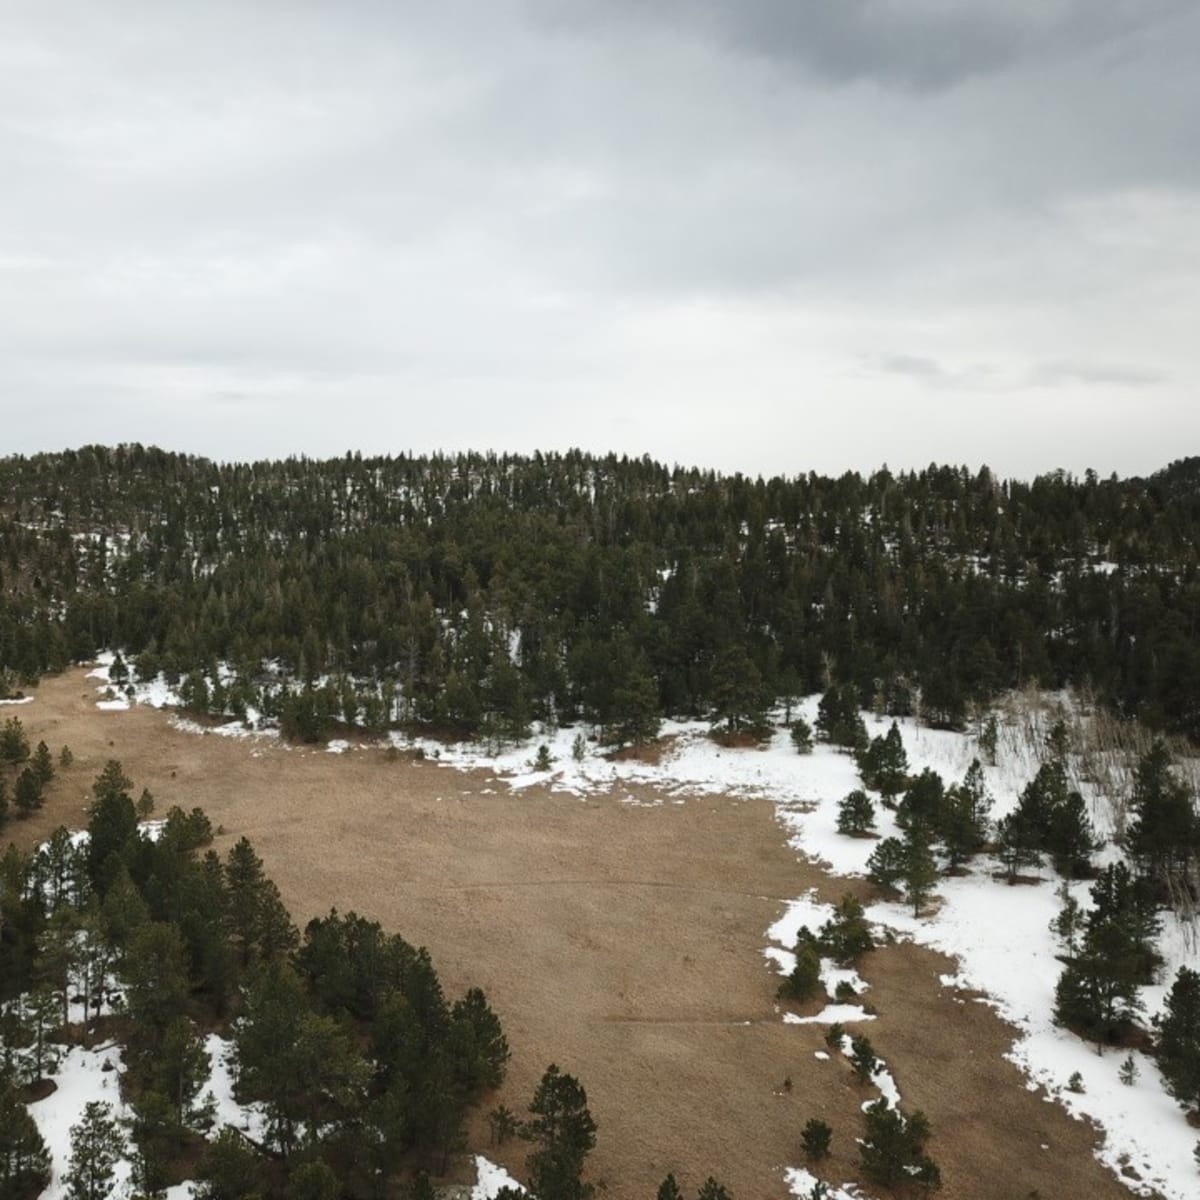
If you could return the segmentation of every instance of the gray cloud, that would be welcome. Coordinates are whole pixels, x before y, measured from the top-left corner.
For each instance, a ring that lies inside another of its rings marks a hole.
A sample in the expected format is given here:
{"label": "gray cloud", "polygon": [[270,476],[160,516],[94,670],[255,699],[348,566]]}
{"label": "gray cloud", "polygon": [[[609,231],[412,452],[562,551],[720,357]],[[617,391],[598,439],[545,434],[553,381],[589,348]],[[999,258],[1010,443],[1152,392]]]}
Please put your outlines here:
{"label": "gray cloud", "polygon": [[[126,438],[182,446],[220,455],[368,448],[606,446],[752,471],[990,459],[1000,470],[1035,471],[1058,465],[1146,471],[1196,435],[1194,322],[1200,305],[1199,11],[1193,3],[1107,0],[845,0],[800,4],[777,0],[442,3],[189,2],[43,3],[9,3],[0,59],[0,398],[13,448]],[[1003,391],[1005,408],[964,420],[957,393]],[[1126,415],[1154,413],[1159,433],[1128,437]],[[1047,435],[1032,440],[1010,426],[1040,420]],[[1087,437],[1066,432],[1082,410],[1091,414]]]}

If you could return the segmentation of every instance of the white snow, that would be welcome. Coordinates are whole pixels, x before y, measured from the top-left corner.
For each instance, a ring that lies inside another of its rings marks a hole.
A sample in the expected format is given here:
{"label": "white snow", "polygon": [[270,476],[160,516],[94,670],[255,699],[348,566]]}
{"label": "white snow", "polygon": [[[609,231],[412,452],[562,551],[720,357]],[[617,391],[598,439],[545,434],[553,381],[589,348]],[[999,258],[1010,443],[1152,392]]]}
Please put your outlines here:
{"label": "white snow", "polygon": [[[64,1178],[69,1166],[71,1150],[70,1129],[81,1120],[86,1103],[100,1101],[111,1104],[115,1116],[127,1115],[119,1094],[118,1073],[120,1062],[119,1049],[111,1045],[97,1049],[71,1048],[65,1056],[54,1079],[56,1090],[48,1096],[28,1106],[52,1156],[52,1178],[48,1189],[42,1193],[41,1200],[62,1200],[66,1191]],[[118,1195],[131,1173],[129,1164],[122,1162],[117,1169]]]}
{"label": "white snow", "polygon": [[30,696],[25,697],[9,699],[0,699],[0,706],[11,706],[28,704],[33,702],[34,697]]}
{"label": "white snow", "polygon": [[481,1155],[475,1155],[475,1162],[478,1180],[471,1191],[471,1200],[492,1200],[505,1187],[515,1188],[524,1193],[526,1189],[503,1168]]}
{"label": "white snow", "polygon": [[[808,1200],[819,1182],[819,1178],[803,1167],[794,1167],[785,1169],[785,1178],[792,1194],[800,1200]],[[838,1187],[826,1185],[828,1189],[825,1194],[825,1200],[864,1200],[864,1195],[854,1183],[848,1183]]]}
{"label": "white snow", "polygon": [[[1098,1057],[1091,1047],[1050,1023],[1054,986],[1061,969],[1048,926],[1058,907],[1051,870],[1041,884],[1010,887],[990,877],[995,865],[980,860],[969,874],[940,880],[937,911],[919,921],[898,904],[878,903],[868,909],[870,920],[958,958],[958,973],[944,985],[981,991],[1020,1032],[1011,1054],[1035,1086],[1042,1086],[1075,1115],[1093,1118],[1106,1131],[1099,1157],[1115,1171],[1126,1165],[1141,1175],[1144,1185],[1125,1179],[1135,1191],[1156,1187],[1167,1200],[1196,1200],[1196,1176],[1192,1153],[1196,1138],[1178,1105],[1166,1095],[1154,1064],[1137,1055],[1140,1078],[1132,1088],[1118,1082],[1121,1051]],[[536,785],[580,797],[645,784],[676,800],[695,794],[769,797],[796,850],[841,876],[862,876],[877,840],[837,834],[837,803],[861,783],[852,757],[820,744],[809,756],[796,754],[786,730],[780,728],[762,749],[725,749],[713,741],[704,722],[663,722],[658,763],[609,758],[587,739],[580,761],[572,755],[579,728],[536,728],[528,741],[498,749],[478,743],[447,744],[392,734],[391,745],[423,750],[428,760],[451,769],[488,769],[514,791]],[[1038,741],[1055,714],[1052,705],[1000,723],[998,765],[983,767],[994,819],[1009,813],[1039,765]],[[974,758],[984,758],[974,736],[922,728],[911,720],[897,720],[913,775],[930,766],[949,783],[959,782]],[[795,900],[767,932],[769,958],[785,973],[794,963],[791,953],[800,923],[817,929],[832,911],[809,896]],[[1169,964],[1159,985],[1144,991],[1148,1018],[1157,1010],[1180,962],[1198,960],[1190,929],[1168,919],[1160,947]],[[784,1013],[788,1024],[852,1022],[872,1019],[860,1006],[833,1004],[813,1018]],[[1110,837],[1115,819],[1099,788],[1073,777],[1088,801],[1099,835]],[[194,732],[246,737],[255,733],[238,721],[212,729],[176,718],[175,726]],[[862,991],[862,981],[823,962],[821,976],[831,994],[842,977]],[[899,833],[890,812],[876,804],[878,837]],[[531,770],[540,744],[546,745],[554,762],[550,773]],[[793,709],[814,725],[819,698],[813,695]],[[885,733],[891,721],[863,714],[870,735]],[[1077,1070],[1084,1080],[1084,1093],[1065,1092],[1066,1079]],[[1088,885],[1074,884],[1071,892],[1086,905]],[[892,1096],[891,1075],[876,1080],[885,1095]],[[93,672],[107,681],[107,670]]]}
{"label": "white snow", "polygon": [[[1075,1115],[1091,1117],[1106,1131],[1099,1158],[1116,1171],[1131,1167],[1145,1183],[1122,1179],[1136,1191],[1155,1187],[1169,1200],[1195,1200],[1194,1135],[1178,1105],[1165,1094],[1154,1064],[1137,1055],[1140,1078],[1132,1088],[1121,1084],[1117,1075],[1123,1052],[1098,1057],[1091,1047],[1051,1024],[1053,992],[1061,968],[1048,927],[1058,908],[1053,871],[1040,884],[1009,887],[991,877],[995,864],[980,860],[968,875],[940,880],[938,911],[919,921],[898,904],[878,903],[867,910],[872,921],[958,958],[959,972],[944,985],[981,991],[1021,1033],[1010,1054],[1036,1086],[1043,1086]],[[725,749],[713,742],[702,722],[665,722],[661,734],[668,741],[657,764],[606,758],[589,740],[581,762],[570,754],[577,729],[538,730],[529,742],[493,753],[480,744],[448,745],[393,737],[394,744],[420,748],[446,768],[489,768],[515,791],[536,784],[580,796],[644,782],[676,798],[699,793],[769,797],[796,850],[843,876],[863,875],[876,840],[841,836],[836,830],[838,801],[861,784],[852,758],[819,744],[810,755],[797,755],[785,730],[778,730],[764,749]],[[1050,705],[1044,711],[1000,726],[998,764],[982,768],[997,819],[1011,810],[1039,767],[1038,739],[1055,713]],[[912,720],[897,720],[913,775],[931,767],[949,783],[959,782],[974,758],[984,757],[970,735],[921,728]],[[767,956],[785,973],[795,964],[791,951],[800,924],[817,929],[832,911],[809,895],[795,900],[767,932]],[[1169,964],[1158,987],[1144,989],[1148,1017],[1157,1010],[1180,962],[1198,960],[1187,928],[1169,919],[1160,947]],[[848,1023],[872,1019],[860,1006],[832,1004],[817,1016],[782,1015],[787,1024]],[[1073,778],[1092,804],[1092,816],[1101,837],[1111,835],[1112,817],[1095,788]],[[529,770],[533,749],[544,741],[556,763],[549,775]],[[861,990],[862,981],[823,962],[822,979],[831,994],[841,976]],[[877,834],[882,837],[899,833],[889,811],[877,804]],[[900,1096],[886,1067],[874,1081],[891,1104]],[[818,697],[809,697],[795,710],[812,724],[815,720]],[[891,721],[863,714],[870,735],[885,733]],[[1083,1094],[1065,1092],[1066,1081],[1075,1070],[1085,1079]],[[1086,905],[1088,885],[1074,884],[1071,892]]]}
{"label": "white snow", "polygon": [[231,1067],[232,1043],[216,1034],[209,1034],[205,1041],[205,1047],[210,1057],[210,1077],[202,1092],[211,1092],[216,1103],[216,1120],[213,1127],[213,1137],[223,1125],[233,1126],[257,1141],[264,1141],[267,1133],[267,1123],[265,1114],[260,1105],[241,1105],[234,1099],[233,1090],[234,1081]]}

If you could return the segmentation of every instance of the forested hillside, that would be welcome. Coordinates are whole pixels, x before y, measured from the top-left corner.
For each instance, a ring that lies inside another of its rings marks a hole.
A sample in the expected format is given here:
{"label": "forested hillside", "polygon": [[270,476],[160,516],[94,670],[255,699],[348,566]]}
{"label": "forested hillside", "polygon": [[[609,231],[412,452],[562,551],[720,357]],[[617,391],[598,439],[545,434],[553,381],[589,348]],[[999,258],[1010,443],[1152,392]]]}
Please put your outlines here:
{"label": "forested hillside", "polygon": [[663,713],[752,721],[766,704],[841,683],[853,686],[862,704],[955,727],[977,702],[1022,683],[1085,686],[1121,712],[1169,729],[1200,736],[1200,574],[1200,460],[1189,459],[1145,480],[1053,475],[1022,483],[946,466],[910,473],[755,480],[574,452],[563,455],[363,458],[226,465],[134,445],[0,460],[0,663],[9,689],[108,647],[121,648],[138,675],[180,681],[192,707],[238,715],[254,704],[312,738],[338,719],[379,729],[397,720],[509,736],[535,720],[589,720],[634,740]]}

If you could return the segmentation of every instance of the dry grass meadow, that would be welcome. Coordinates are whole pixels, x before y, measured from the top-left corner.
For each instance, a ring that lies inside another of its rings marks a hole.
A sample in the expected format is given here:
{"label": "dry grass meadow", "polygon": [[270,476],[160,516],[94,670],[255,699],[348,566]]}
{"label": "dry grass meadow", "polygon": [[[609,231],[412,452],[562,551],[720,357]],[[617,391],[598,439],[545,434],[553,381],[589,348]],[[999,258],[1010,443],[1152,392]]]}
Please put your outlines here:
{"label": "dry grass meadow", "polygon": [[[509,1079],[495,1101],[522,1110],[544,1067],[553,1060],[583,1081],[600,1131],[589,1174],[613,1200],[650,1199],[667,1171],[674,1171],[689,1194],[713,1173],[741,1200],[786,1196],[782,1165],[800,1163],[799,1132],[809,1116],[822,1116],[834,1127],[834,1155],[822,1173],[835,1183],[853,1179],[863,1093],[843,1063],[818,1061],[824,1028],[782,1024],[774,999],[776,979],[763,956],[764,932],[790,899],[813,887],[834,900],[846,886],[796,857],[767,802],[712,797],[662,803],[650,792],[582,800],[533,787],[514,794],[486,772],[463,773],[362,748],[343,755],[178,731],[167,715],[144,707],[121,713],[96,710],[94,684],[78,669],[40,684],[34,703],[14,708],[34,740],[71,745],[75,764],[52,783],[46,808],[31,820],[11,823],[6,834],[28,847],[59,824],[82,825],[91,781],[110,756],[165,807],[200,805],[222,829],[219,851],[243,834],[251,838],[299,924],[334,907],[361,912],[431,950],[449,993],[482,985],[503,1021],[513,1050]],[[903,945],[878,950],[863,967],[878,1014],[869,1036],[896,1076],[906,1105],[925,1109],[935,1133],[930,1150],[943,1169],[945,1197],[966,1200],[1022,1200],[1031,1194],[1104,1200],[1130,1194],[1092,1157],[1093,1131],[1032,1091],[1004,1056],[1013,1035],[986,1005],[951,994],[937,982],[948,961],[921,948]],[[523,1147],[489,1148],[482,1113],[471,1130],[473,1146],[521,1172]]]}

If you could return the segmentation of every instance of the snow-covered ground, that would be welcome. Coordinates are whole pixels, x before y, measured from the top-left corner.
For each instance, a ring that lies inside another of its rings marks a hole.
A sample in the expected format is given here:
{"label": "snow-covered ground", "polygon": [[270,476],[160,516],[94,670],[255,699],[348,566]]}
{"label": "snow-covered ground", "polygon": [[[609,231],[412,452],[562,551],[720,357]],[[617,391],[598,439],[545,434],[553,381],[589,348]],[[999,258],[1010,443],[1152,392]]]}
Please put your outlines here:
{"label": "snow-covered ground", "polygon": [[[942,983],[984,992],[1019,1032],[1010,1056],[1027,1074],[1031,1087],[1042,1086],[1075,1116],[1093,1119],[1105,1132],[1099,1155],[1135,1193],[1156,1189],[1169,1200],[1194,1200],[1199,1191],[1193,1150],[1197,1139],[1179,1106],[1167,1096],[1152,1060],[1135,1052],[1139,1076],[1133,1087],[1121,1083],[1118,1072],[1124,1053],[1096,1054],[1093,1047],[1050,1023],[1054,987],[1061,969],[1049,923],[1059,910],[1056,875],[1047,867],[1039,884],[1010,887],[992,877],[996,864],[982,860],[967,875],[942,879],[935,911],[918,920],[900,904],[877,903],[867,911],[872,922],[956,957],[960,970]],[[581,760],[573,756],[578,730],[542,731],[523,745],[492,753],[478,744],[446,745],[395,738],[396,745],[417,746],[446,767],[488,769],[515,790],[538,784],[579,797],[636,783],[656,786],[670,796],[724,794],[771,797],[796,850],[842,876],[861,876],[876,842],[837,834],[837,803],[861,783],[853,759],[824,745],[799,756],[782,729],[762,749],[726,749],[714,743],[703,723],[666,722],[661,733],[670,746],[657,763],[609,760],[586,742]],[[960,781],[974,758],[985,758],[971,735],[926,729],[904,719],[898,722],[912,774],[931,767],[949,783]],[[983,767],[996,819],[1011,811],[1040,764],[1037,744],[1002,726],[997,765]],[[802,896],[767,933],[769,957],[785,972],[793,965],[790,950],[801,923],[818,929],[832,910]],[[1159,984],[1142,992],[1148,1020],[1160,1007],[1179,964],[1199,960],[1188,928],[1168,917],[1159,948],[1167,962]],[[816,1017],[783,1016],[788,1023],[861,1021],[869,1017],[859,1005],[830,1005]],[[1098,834],[1110,836],[1113,816],[1103,798],[1083,788]],[[880,837],[898,833],[888,810],[876,808]],[[553,759],[550,771],[535,771],[532,761],[543,743]],[[814,725],[819,697],[809,697],[796,710]],[[871,736],[884,733],[891,722],[863,714]],[[1090,902],[1087,883],[1074,883],[1070,890],[1085,908]],[[838,980],[831,963],[823,963],[823,980],[831,994]],[[1067,1080],[1078,1070],[1085,1084],[1082,1092],[1067,1091]],[[878,1082],[889,1097],[899,1094],[890,1075]],[[811,1186],[807,1172],[792,1171],[795,1187]],[[1143,1182],[1129,1179],[1131,1168]]]}
{"label": "snow-covered ground", "polygon": [[[1156,1189],[1170,1200],[1194,1200],[1199,1191],[1193,1151],[1197,1139],[1178,1105],[1166,1095],[1153,1061],[1135,1052],[1139,1076],[1132,1087],[1119,1082],[1120,1052],[1098,1056],[1092,1047],[1050,1023],[1054,987],[1061,969],[1049,924],[1059,909],[1054,872],[1047,868],[1041,884],[1010,887],[992,878],[994,864],[980,860],[967,875],[941,879],[937,903],[921,920],[899,905],[880,902],[867,911],[872,922],[957,958],[959,972],[942,983],[984,992],[1019,1032],[1010,1056],[1027,1073],[1030,1087],[1042,1086],[1076,1116],[1092,1118],[1105,1132],[1099,1155],[1135,1192]],[[527,742],[498,750],[478,743],[449,744],[392,734],[392,745],[424,751],[427,758],[451,769],[486,769],[514,791],[538,784],[574,796],[616,792],[631,785],[649,785],[678,801],[696,793],[770,797],[795,850],[841,876],[861,876],[876,841],[837,834],[837,803],[861,783],[852,757],[819,744],[810,755],[798,755],[782,728],[760,749],[726,749],[711,740],[705,722],[664,722],[665,749],[656,763],[609,759],[575,727],[538,731]],[[1051,709],[1000,727],[998,765],[983,767],[996,819],[1010,811],[1039,766],[1038,737],[1054,714]],[[950,783],[959,781],[974,758],[985,758],[970,735],[930,730],[901,719],[900,729],[912,774],[929,766]],[[1158,1011],[1179,965],[1200,960],[1189,928],[1168,917],[1159,948],[1167,963],[1159,983],[1142,991],[1148,1020]],[[802,896],[766,934],[769,956],[786,972],[799,924],[819,928],[831,910]],[[860,1005],[831,1005],[815,1017],[782,1016],[787,1022],[852,1022],[870,1019]],[[1082,782],[1096,830],[1103,839],[1111,836],[1116,818],[1105,798]],[[161,681],[133,686],[134,702],[170,705],[179,701]],[[840,977],[863,991],[862,981],[823,962],[823,979],[831,996]],[[877,831],[881,837],[899,833],[889,812],[877,805]],[[813,695],[793,710],[814,726],[819,698]],[[890,721],[863,714],[870,735],[885,733]],[[544,744],[552,760],[549,771],[536,771],[533,760]],[[231,722],[214,731],[243,737],[250,732],[242,722]],[[1088,884],[1075,883],[1070,890],[1085,908],[1089,904]],[[1083,1092],[1066,1091],[1067,1080],[1077,1071],[1084,1081]],[[94,673],[107,687],[110,655]],[[806,1186],[807,1173],[796,1169],[790,1174],[796,1188]],[[179,728],[213,731],[176,718]],[[1142,1184],[1129,1180],[1129,1168],[1141,1176]],[[333,743],[331,752],[345,752],[345,743]]]}
{"label": "snow-covered ground", "polygon": [[504,1187],[512,1187],[524,1192],[524,1187],[503,1168],[493,1163],[484,1156],[476,1155],[475,1162],[478,1179],[471,1192],[471,1200],[492,1200]]}

